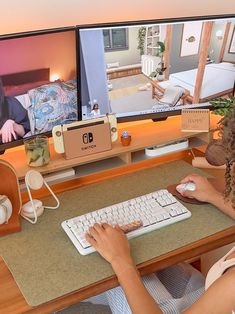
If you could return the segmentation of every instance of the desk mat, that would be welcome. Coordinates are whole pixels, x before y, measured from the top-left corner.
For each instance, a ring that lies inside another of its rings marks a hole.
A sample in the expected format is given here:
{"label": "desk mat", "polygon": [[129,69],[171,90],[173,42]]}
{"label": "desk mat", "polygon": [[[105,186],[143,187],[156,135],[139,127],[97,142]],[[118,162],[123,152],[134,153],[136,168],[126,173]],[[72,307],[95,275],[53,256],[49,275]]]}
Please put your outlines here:
{"label": "desk mat", "polygon": [[[166,187],[177,182],[189,173],[194,172],[206,175],[202,171],[195,168],[183,161],[175,161],[163,165],[114,178],[109,180],[60,194],[59,197],[61,204],[58,210],[45,210],[35,226],[26,221],[22,221],[22,231],[0,238],[0,254],[4,259],[26,300],[32,306],[36,306],[76,290],[113,275],[110,265],[95,252],[87,256],[80,255],[61,227],[61,222],[78,215],[143,194]],[[131,240],[132,253],[136,264],[144,262],[158,256],[225,229],[234,225],[234,221],[209,204],[200,206],[191,204],[185,204],[193,214],[191,218]],[[46,199],[43,204],[52,203],[52,199]]]}

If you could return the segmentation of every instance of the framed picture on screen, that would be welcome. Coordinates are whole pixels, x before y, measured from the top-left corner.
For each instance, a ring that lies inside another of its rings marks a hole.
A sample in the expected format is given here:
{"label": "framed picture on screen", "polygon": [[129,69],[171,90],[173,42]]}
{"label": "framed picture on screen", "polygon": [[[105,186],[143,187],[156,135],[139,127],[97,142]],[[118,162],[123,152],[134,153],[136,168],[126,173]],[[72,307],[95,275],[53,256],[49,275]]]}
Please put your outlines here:
{"label": "framed picture on screen", "polygon": [[182,36],[181,45],[180,57],[195,55],[199,53],[199,49],[203,23],[201,22],[194,22],[192,23],[184,23],[183,28]]}

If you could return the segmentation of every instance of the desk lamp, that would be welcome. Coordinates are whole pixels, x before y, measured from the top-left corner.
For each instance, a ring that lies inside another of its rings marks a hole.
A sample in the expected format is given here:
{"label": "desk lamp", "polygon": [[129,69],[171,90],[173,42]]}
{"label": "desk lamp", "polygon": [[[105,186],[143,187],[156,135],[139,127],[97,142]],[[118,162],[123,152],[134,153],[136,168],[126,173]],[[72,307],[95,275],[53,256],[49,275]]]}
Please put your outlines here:
{"label": "desk lamp", "polygon": [[[23,205],[21,212],[21,216],[28,221],[34,225],[37,221],[37,217],[39,217],[43,212],[45,208],[50,209],[56,209],[59,207],[60,203],[58,199],[47,183],[39,172],[35,170],[30,170],[26,173],[25,178],[25,182],[28,193],[30,199],[27,203]],[[47,187],[51,194],[57,202],[56,206],[43,206],[42,202],[40,200],[34,199],[33,199],[31,194],[31,190],[37,190],[42,188],[43,184]]]}

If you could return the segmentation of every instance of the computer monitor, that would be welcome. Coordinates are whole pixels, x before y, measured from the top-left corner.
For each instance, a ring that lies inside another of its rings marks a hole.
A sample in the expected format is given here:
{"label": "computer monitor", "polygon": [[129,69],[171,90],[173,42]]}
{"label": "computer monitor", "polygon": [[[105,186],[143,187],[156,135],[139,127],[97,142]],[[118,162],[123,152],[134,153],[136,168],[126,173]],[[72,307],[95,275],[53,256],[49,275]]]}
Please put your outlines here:
{"label": "computer monitor", "polygon": [[235,15],[200,17],[139,22],[113,23],[107,24],[79,26],[80,60],[80,83],[82,110],[82,118],[84,119],[112,112],[116,115],[119,122],[142,119],[160,120],[181,113],[182,108],[210,108],[208,101],[220,96],[225,97],[232,93],[235,77]]}
{"label": "computer monitor", "polygon": [[0,151],[21,144],[24,139],[41,134],[50,135],[53,126],[80,120],[80,113],[77,94],[77,80],[76,27],[63,28],[0,36]]}

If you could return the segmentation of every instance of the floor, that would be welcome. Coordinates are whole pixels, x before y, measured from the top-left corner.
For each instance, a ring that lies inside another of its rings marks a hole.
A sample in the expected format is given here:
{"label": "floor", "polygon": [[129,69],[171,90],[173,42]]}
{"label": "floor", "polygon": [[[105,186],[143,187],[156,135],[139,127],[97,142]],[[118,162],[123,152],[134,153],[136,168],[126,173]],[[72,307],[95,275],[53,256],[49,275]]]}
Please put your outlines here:
{"label": "floor", "polygon": [[145,86],[146,84],[150,82],[150,79],[146,77],[146,76],[142,74],[137,74],[139,75],[128,76],[116,79],[109,80],[112,85],[112,89],[109,93],[109,97],[111,101],[117,99],[121,97],[128,96],[134,94],[138,92],[139,87]]}
{"label": "floor", "polygon": [[144,84],[150,82],[150,79],[143,74],[139,74],[137,75],[133,75],[120,78],[110,80],[111,84],[112,82],[113,90],[115,90],[120,89],[133,86],[140,84]]}
{"label": "floor", "polygon": [[154,99],[152,99],[152,89],[150,79],[143,74],[139,74],[137,75],[129,76],[111,80],[109,81],[112,85],[112,89],[109,93],[110,105],[113,113],[120,113],[136,111],[142,111],[152,109],[153,106],[157,104],[157,101]]}

